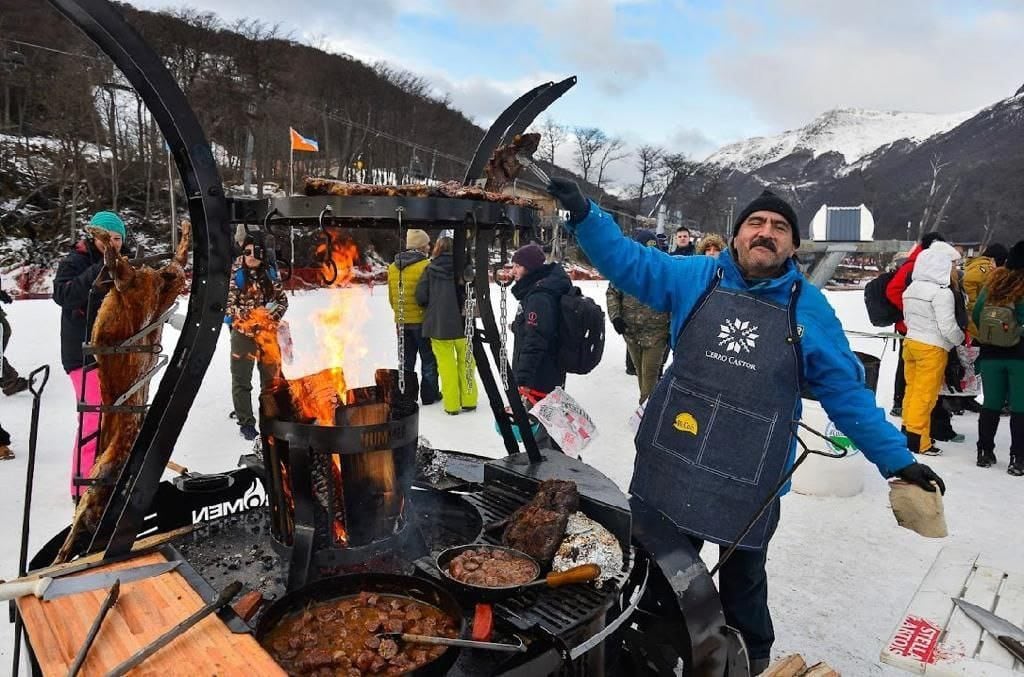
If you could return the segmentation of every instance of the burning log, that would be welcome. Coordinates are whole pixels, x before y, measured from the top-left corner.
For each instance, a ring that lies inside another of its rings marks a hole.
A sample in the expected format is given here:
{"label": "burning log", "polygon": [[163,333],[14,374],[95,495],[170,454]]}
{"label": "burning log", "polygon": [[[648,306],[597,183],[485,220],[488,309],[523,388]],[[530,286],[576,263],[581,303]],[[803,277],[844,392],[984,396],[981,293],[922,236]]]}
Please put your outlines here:
{"label": "burning log", "polygon": [[339,367],[322,370],[293,380],[278,379],[262,392],[260,399],[264,415],[278,420],[302,423],[315,423],[319,425],[333,425],[335,420],[335,411],[344,400],[347,388],[343,370]]}
{"label": "burning log", "polygon": [[[362,453],[341,455],[341,473],[344,478],[344,490],[345,514],[350,517],[347,525],[352,545],[365,544],[392,534],[401,517],[403,499],[397,479],[393,451],[388,447],[389,435],[383,435],[379,443],[383,448]],[[377,403],[338,409],[337,417],[339,425],[369,425],[385,423],[389,420],[390,408],[386,403]]]}
{"label": "burning log", "polygon": [[[192,226],[185,220],[181,227],[181,237],[173,259],[165,266],[156,270],[145,266],[135,269],[126,257],[119,255],[110,244],[110,232],[98,229],[90,230],[95,240],[105,245],[104,262],[114,286],[105,297],[98,311],[91,340],[96,346],[117,346],[151,324],[167,310],[185,287],[184,267],[187,261]],[[99,523],[115,483],[130,455],[130,451],[141,426],[143,414],[131,412],[112,412],[102,414],[97,457],[89,477],[98,483],[90,484],[76,510],[70,533],[55,559],[54,564],[66,562],[83,551]],[[157,365],[157,352],[129,352],[97,355],[102,405],[112,405]],[[121,405],[138,406],[148,403],[148,382],[132,392]],[[134,343],[141,346],[159,345],[162,335],[162,325],[158,325]]]}

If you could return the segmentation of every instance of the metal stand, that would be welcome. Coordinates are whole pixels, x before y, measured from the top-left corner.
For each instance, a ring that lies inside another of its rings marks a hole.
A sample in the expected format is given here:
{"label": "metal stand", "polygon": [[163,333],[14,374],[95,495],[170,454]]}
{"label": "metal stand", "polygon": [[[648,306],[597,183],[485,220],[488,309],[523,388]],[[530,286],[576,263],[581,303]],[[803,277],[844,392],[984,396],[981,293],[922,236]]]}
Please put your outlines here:
{"label": "metal stand", "polygon": [[[31,416],[28,459],[26,472],[25,495],[23,513],[18,572],[19,578],[27,573],[27,560],[31,506],[34,481],[34,472],[38,435],[38,428],[41,397],[49,377],[50,369],[49,365],[44,365],[29,373],[29,390],[33,397]],[[13,599],[10,603],[11,616],[13,616],[15,641],[13,655],[12,675],[16,677],[19,673],[20,654],[23,625],[20,614],[17,610],[16,604]],[[36,380],[39,374],[41,378],[37,386]]]}

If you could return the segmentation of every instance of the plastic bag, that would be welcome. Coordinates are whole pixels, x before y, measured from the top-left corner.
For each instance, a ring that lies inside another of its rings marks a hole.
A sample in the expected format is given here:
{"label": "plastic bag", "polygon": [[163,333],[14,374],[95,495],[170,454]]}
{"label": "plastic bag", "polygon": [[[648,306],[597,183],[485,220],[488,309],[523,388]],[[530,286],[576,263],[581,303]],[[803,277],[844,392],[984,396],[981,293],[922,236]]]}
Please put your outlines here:
{"label": "plastic bag", "polygon": [[294,358],[293,349],[293,341],[288,322],[282,319],[278,325],[277,332],[277,336],[282,358],[283,364],[292,364]]}
{"label": "plastic bag", "polygon": [[577,456],[597,434],[596,426],[587,412],[559,386],[533,406],[529,411],[545,428],[548,434],[567,455]]}

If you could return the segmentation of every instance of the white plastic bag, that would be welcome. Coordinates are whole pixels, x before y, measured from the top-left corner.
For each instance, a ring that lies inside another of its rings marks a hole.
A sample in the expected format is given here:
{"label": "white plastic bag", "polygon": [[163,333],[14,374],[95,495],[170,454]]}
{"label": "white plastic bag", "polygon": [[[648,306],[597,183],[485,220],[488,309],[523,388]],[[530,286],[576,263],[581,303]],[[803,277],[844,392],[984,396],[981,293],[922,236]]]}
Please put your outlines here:
{"label": "white plastic bag", "polygon": [[282,360],[284,364],[292,364],[294,356],[293,353],[293,341],[288,322],[283,320],[278,323],[277,336],[279,345],[281,352]]}
{"label": "white plastic bag", "polygon": [[596,426],[592,419],[580,405],[559,386],[534,405],[529,411],[545,428],[548,434],[566,454],[576,457],[596,435]]}

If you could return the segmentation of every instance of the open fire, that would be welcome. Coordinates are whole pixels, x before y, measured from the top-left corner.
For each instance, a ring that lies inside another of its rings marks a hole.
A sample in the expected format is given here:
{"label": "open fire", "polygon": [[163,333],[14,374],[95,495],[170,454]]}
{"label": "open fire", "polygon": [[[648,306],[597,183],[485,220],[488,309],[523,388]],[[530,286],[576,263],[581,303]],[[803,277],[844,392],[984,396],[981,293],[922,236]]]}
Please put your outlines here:
{"label": "open fire", "polygon": [[[418,409],[414,398],[398,392],[396,371],[377,370],[374,387],[353,388],[346,382],[344,364],[358,368],[368,352],[362,328],[369,316],[365,295],[338,288],[331,292],[331,306],[309,316],[317,339],[317,371],[291,380],[281,373],[261,395],[261,425],[273,537],[280,546],[293,549],[292,562],[320,568],[359,561],[359,551],[387,542],[405,529],[404,504],[414,470]],[[320,255],[331,254],[322,272],[333,288],[348,286],[360,253],[354,243],[335,234],[321,246]],[[250,319],[260,347],[271,360],[278,356],[274,323],[254,313]]]}

